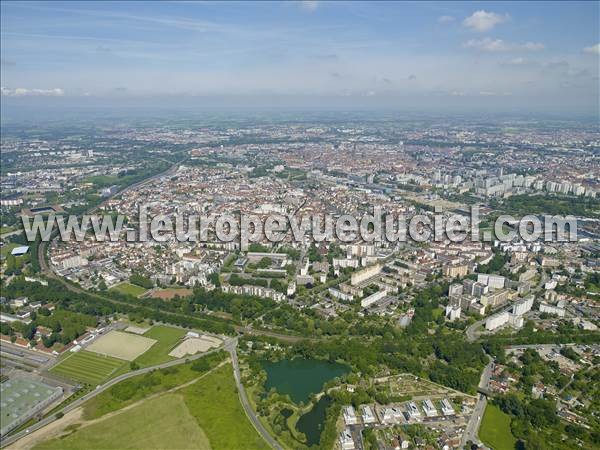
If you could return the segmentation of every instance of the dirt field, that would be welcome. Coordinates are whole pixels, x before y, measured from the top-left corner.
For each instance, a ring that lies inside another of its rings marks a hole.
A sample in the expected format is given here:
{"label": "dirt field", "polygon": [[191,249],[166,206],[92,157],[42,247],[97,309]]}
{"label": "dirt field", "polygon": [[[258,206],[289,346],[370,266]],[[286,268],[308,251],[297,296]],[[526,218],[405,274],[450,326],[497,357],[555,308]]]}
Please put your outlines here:
{"label": "dirt field", "polygon": [[54,421],[40,429],[32,433],[25,436],[6,448],[6,450],[28,450],[40,443],[57,437],[62,434],[65,428],[78,422],[82,419],[83,410],[80,406],[64,415],[64,417],[59,420]]}
{"label": "dirt field", "polygon": [[149,327],[142,327],[132,326],[128,326],[125,330],[126,332],[142,335],[151,328]]}
{"label": "dirt field", "polygon": [[156,290],[150,295],[155,298],[159,298],[165,300],[171,300],[176,296],[183,297],[187,297],[193,294],[193,290],[189,289],[182,288],[180,289],[168,289]]}
{"label": "dirt field", "polygon": [[109,333],[99,338],[85,349],[89,351],[107,355],[129,361],[132,361],[149,349],[157,340],[128,333],[117,331],[110,331]]}
{"label": "dirt field", "polygon": [[205,352],[212,348],[216,348],[221,344],[221,340],[219,339],[208,336],[202,336],[199,338],[188,338],[171,351],[169,355],[177,358],[181,358],[187,355],[193,355],[200,352]]}

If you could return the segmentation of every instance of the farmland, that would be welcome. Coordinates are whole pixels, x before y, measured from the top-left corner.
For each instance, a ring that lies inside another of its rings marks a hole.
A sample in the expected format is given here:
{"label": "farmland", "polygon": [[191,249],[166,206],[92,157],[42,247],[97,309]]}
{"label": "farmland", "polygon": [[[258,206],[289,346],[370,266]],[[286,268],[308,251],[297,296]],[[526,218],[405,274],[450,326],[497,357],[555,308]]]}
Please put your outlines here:
{"label": "farmland", "polygon": [[109,378],[111,374],[125,364],[123,360],[86,351],[81,351],[69,355],[50,370],[50,372],[84,383],[95,385],[100,383]]}
{"label": "farmland", "polygon": [[97,421],[90,423],[63,437],[52,440],[35,447],[36,450],[71,450],[87,448],[92,449],[140,449],[193,448],[201,450],[211,449],[207,438],[189,412],[180,395],[168,394],[144,402],[131,408]]}
{"label": "farmland", "polygon": [[186,332],[182,329],[160,325],[154,325],[151,329],[144,333],[143,337],[152,339],[156,341],[151,348],[141,355],[134,361],[141,367],[146,367],[163,363],[175,358],[169,356],[169,352],[177,345]]}

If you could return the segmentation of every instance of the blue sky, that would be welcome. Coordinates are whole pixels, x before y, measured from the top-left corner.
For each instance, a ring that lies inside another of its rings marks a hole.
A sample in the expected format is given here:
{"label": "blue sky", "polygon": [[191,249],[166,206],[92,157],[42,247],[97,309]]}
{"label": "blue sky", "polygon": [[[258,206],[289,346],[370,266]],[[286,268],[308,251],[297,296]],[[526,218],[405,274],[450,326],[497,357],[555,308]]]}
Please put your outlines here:
{"label": "blue sky", "polygon": [[85,102],[95,99],[200,98],[246,99],[279,98],[292,103],[298,99],[347,99],[351,103],[426,105],[466,104],[523,106],[534,103],[547,107],[598,110],[599,2],[284,2],[244,3],[222,2],[1,2],[2,96],[13,101],[28,98],[70,98]]}

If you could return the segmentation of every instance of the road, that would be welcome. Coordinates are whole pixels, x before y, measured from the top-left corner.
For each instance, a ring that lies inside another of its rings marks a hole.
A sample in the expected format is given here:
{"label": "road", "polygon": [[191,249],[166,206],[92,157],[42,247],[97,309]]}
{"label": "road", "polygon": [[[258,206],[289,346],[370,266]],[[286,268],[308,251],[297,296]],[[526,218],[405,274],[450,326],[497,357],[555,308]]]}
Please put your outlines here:
{"label": "road", "polygon": [[[87,401],[105,391],[116,384],[129,378],[151,372],[154,370],[170,367],[188,362],[225,349],[229,350],[228,346],[230,346],[232,339],[227,339],[221,346],[206,352],[184,358],[174,360],[161,364],[137,370],[118,376],[78,399],[64,407],[61,411],[64,414],[75,409]],[[0,441],[0,446],[4,447],[14,442],[28,434],[39,429],[56,420],[56,414],[52,414],[29,427],[29,428],[13,435],[6,437]]]}
{"label": "road", "polygon": [[249,402],[243,385],[241,382],[241,376],[236,351],[237,339],[232,339],[226,343],[225,348],[230,353],[234,372],[234,376],[241,403],[249,419],[262,437],[271,447],[277,450],[283,450],[277,442],[264,427],[256,415]]}
{"label": "road", "polygon": [[[482,394],[478,394],[478,399],[473,411],[470,419],[466,427],[461,440],[460,448],[464,448],[467,442],[470,441],[479,444],[480,442],[477,435],[485,409],[487,404],[487,400],[486,396]],[[479,388],[486,390],[488,389],[493,366],[493,361],[491,357],[489,362],[484,369],[480,379]]]}

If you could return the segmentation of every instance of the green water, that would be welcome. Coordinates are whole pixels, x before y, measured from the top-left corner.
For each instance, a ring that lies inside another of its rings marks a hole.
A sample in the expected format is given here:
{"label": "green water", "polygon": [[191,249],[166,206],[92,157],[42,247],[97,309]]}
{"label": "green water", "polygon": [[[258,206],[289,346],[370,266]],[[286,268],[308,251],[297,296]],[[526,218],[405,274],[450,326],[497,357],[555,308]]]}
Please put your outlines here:
{"label": "green water", "polygon": [[306,445],[310,447],[319,443],[323,425],[326,417],[326,411],[332,402],[330,397],[323,395],[310,411],[300,417],[296,425],[296,429],[301,432],[306,436]]}
{"label": "green water", "polygon": [[343,364],[326,362],[322,360],[296,358],[292,360],[285,359],[277,362],[262,361],[262,365],[267,374],[267,379],[265,383],[265,390],[268,391],[273,387],[282,395],[288,394],[294,403],[302,402],[306,403],[309,399],[310,394],[321,392],[323,387],[324,383],[332,379],[343,375],[349,372],[349,368]]}

